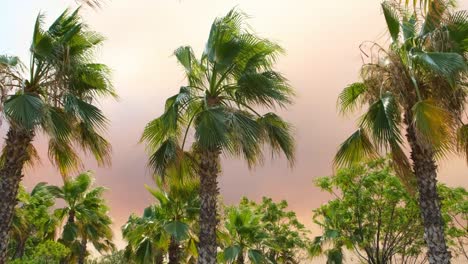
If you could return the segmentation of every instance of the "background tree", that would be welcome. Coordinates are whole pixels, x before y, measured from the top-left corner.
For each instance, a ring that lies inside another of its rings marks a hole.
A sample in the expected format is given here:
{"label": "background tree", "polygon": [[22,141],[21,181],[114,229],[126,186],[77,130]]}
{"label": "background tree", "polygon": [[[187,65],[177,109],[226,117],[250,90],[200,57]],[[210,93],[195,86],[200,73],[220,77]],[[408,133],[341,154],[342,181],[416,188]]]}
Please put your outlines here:
{"label": "background tree", "polygon": [[460,187],[456,188],[451,188],[443,184],[439,184],[438,191],[441,199],[442,213],[446,227],[445,231],[448,238],[448,243],[453,254],[461,259],[466,259],[468,262],[468,255],[466,247],[468,244],[468,193],[465,189]]}
{"label": "background tree", "polygon": [[126,224],[122,228],[123,238],[128,242],[124,252],[125,258],[129,261],[133,261],[139,264],[149,263],[162,264],[164,260],[164,256],[167,252],[169,238],[162,225],[160,219],[164,219],[162,212],[158,210],[156,206],[153,205],[145,209],[141,218],[134,214],[130,216]]}
{"label": "background tree", "polygon": [[10,231],[10,236],[12,239],[10,242],[10,246],[9,257],[14,259],[23,257],[28,248],[32,248],[45,241],[54,238],[57,221],[51,214],[52,212],[52,208],[55,204],[55,199],[48,191],[46,183],[38,183],[29,193],[21,185],[18,195],[18,199],[19,203],[15,210],[15,214],[13,218],[12,227]]}
{"label": "background tree", "polygon": [[194,128],[194,139],[193,150],[199,157],[197,169],[200,179],[200,192],[201,204],[200,219],[199,264],[215,263],[217,251],[216,231],[217,223],[217,198],[219,194],[217,179],[220,169],[219,158],[222,153],[244,158],[250,166],[262,161],[263,144],[270,145],[275,153],[284,152],[289,161],[293,161],[294,145],[290,125],[273,112],[261,114],[253,108],[271,109],[277,106],[287,106],[291,101],[292,90],[285,78],[272,68],[282,49],[276,44],[253,34],[246,29],[244,22],[245,15],[237,10],[231,10],[226,16],[216,19],[212,25],[205,50],[201,57],[197,58],[190,47],[184,46],[177,49],[174,53],[179,62],[184,68],[188,84],[180,88],[177,94],[167,99],[164,113],[146,126],[142,138],[146,143],[151,156],[150,163],[159,175],[164,175],[164,170],[172,164],[178,164],[190,159],[184,148],[189,132]]}
{"label": "background tree", "polygon": [[115,96],[108,75],[109,71],[105,65],[94,62],[94,50],[104,41],[100,35],[89,30],[86,24],[82,23],[77,11],[71,13],[67,10],[57,18],[48,29],[44,29],[42,13],[38,17],[34,26],[28,74],[24,74],[26,68],[17,57],[0,56],[0,94],[1,110],[9,126],[2,154],[0,170],[0,237],[0,264],[5,263],[9,232],[24,164],[33,158],[36,152],[32,143],[37,133],[41,130],[49,139],[49,156],[53,163],[58,166],[63,176],[69,171],[81,167],[78,155],[74,150],[74,143],[84,150],[92,153],[100,165],[109,163],[110,145],[99,133],[105,126],[107,121],[102,112],[94,104],[98,96]]}
{"label": "background tree", "polygon": [[198,195],[199,189],[199,184],[198,180],[190,179],[181,180],[173,175],[167,175],[164,182],[160,179],[156,179],[158,188],[154,189],[147,186],[148,190],[157,201],[157,203],[145,209],[143,217],[139,218],[135,216],[131,216],[128,222],[123,228],[123,236],[128,242],[127,252],[135,258],[138,263],[153,263],[155,259],[167,256],[168,263],[172,264],[183,263],[193,263],[197,255],[196,244],[198,240],[195,234],[198,228],[196,221],[198,217],[200,208],[200,203]]}
{"label": "background tree", "polygon": [[220,256],[220,260],[229,263],[259,263],[290,264],[299,263],[305,259],[304,255],[310,243],[306,229],[298,220],[295,213],[286,209],[288,205],[284,200],[278,203],[273,202],[271,198],[263,197],[262,202],[258,204],[244,197],[240,201],[239,205],[226,207],[223,219],[225,229],[220,230],[221,244],[224,250]]}
{"label": "background tree", "polygon": [[135,263],[125,257],[125,250],[119,250],[113,252],[109,254],[96,259],[91,260],[87,260],[86,264],[133,264]]}
{"label": "background tree", "polygon": [[[383,11],[392,41],[390,47],[386,49],[375,43],[371,43],[367,50],[362,46],[364,62],[361,72],[362,82],[353,84],[344,89],[339,98],[339,104],[342,112],[348,112],[365,105],[369,105],[359,124],[359,129],[341,145],[335,159],[336,166],[346,166],[362,159],[376,156],[378,152],[389,152],[394,161],[396,171],[408,188],[417,187],[420,205],[425,227],[425,235],[430,263],[450,263],[450,257],[444,236],[444,225],[436,188],[437,178],[437,160],[449,153],[461,153],[465,155],[468,150],[468,125],[464,123],[467,96],[466,83],[467,64],[465,55],[468,50],[466,39],[468,32],[468,16],[466,11],[451,12],[444,1],[433,0],[427,14],[422,15],[418,12],[407,12],[394,2],[386,2],[382,4]],[[407,142],[410,147],[410,162],[403,148],[405,144],[401,131],[405,131]]]}
{"label": "background tree", "polygon": [[63,199],[65,203],[65,207],[56,209],[54,213],[59,220],[63,222],[66,219],[63,229],[61,241],[63,243],[71,249],[71,255],[69,261],[75,262],[79,264],[83,264],[88,253],[87,247],[88,243],[92,243],[95,249],[99,252],[107,252],[112,251],[115,247],[112,241],[113,237],[111,227],[112,221],[108,215],[108,208],[102,195],[106,188],[100,187],[93,187],[93,180],[90,172],[86,172],[80,174],[74,178],[67,179],[62,187],[53,186],[49,186],[49,191],[59,199]]}
{"label": "background tree", "polygon": [[243,199],[241,203],[248,203],[255,208],[256,213],[261,215],[261,222],[265,224],[265,231],[267,234],[268,238],[265,243],[266,247],[263,249],[268,260],[273,263],[292,264],[299,263],[305,258],[303,255],[310,243],[308,237],[310,235],[306,228],[297,218],[295,212],[287,210],[288,204],[286,200],[283,200],[278,203],[273,202],[272,198],[263,197],[261,203],[259,204]]}
{"label": "background tree", "polygon": [[342,263],[344,250],[352,250],[359,259],[367,263],[407,263],[411,259],[418,259],[424,250],[423,228],[419,219],[418,204],[406,190],[392,171],[390,163],[384,160],[377,160],[365,164],[361,164],[345,169],[339,170],[335,176],[318,178],[315,183],[321,189],[332,194],[334,198],[314,211],[314,222],[322,228],[323,234],[315,238],[310,251],[314,255],[326,254],[328,258],[328,263]]}
{"label": "background tree", "polygon": [[224,249],[221,255],[221,260],[227,263],[245,264],[247,259],[252,263],[265,263],[266,259],[261,249],[263,242],[267,239],[264,223],[261,223],[261,215],[257,214],[250,206],[243,204],[226,208],[225,213],[226,213],[224,226],[227,234],[224,243]]}
{"label": "background tree", "polygon": [[25,255],[22,259],[15,259],[8,263],[15,264],[41,264],[60,263],[60,261],[70,254],[70,249],[64,245],[58,242],[51,240],[45,240],[34,247],[30,254]]}

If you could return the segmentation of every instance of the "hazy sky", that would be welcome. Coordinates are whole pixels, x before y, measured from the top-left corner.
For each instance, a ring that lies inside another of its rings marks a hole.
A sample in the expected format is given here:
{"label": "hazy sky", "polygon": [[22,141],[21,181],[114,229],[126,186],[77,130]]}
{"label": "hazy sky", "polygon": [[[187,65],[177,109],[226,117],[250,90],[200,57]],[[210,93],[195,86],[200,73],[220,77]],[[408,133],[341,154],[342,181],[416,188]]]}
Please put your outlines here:
{"label": "hazy sky", "polygon": [[[151,183],[151,177],[146,166],[147,158],[143,145],[137,143],[146,123],[162,113],[165,99],[177,92],[179,87],[185,84],[182,71],[171,54],[178,46],[190,44],[199,55],[207,38],[211,23],[215,17],[221,16],[236,6],[251,16],[249,23],[256,32],[262,36],[279,42],[288,52],[280,59],[277,66],[290,81],[297,91],[296,103],[288,110],[280,113],[294,125],[297,142],[297,162],[293,169],[288,168],[284,159],[278,159],[250,171],[243,162],[229,159],[223,161],[223,172],[220,178],[221,192],[226,203],[236,202],[245,195],[253,199],[269,196],[277,200],[287,199],[291,208],[297,212],[303,222],[310,226],[311,210],[330,198],[314,187],[312,182],[314,177],[330,175],[332,159],[337,147],[354,129],[356,116],[344,117],[338,115],[336,109],[336,97],[344,86],[357,80],[360,61],[358,46],[363,40],[377,40],[384,43],[388,41],[379,0],[328,0],[324,1],[312,0],[114,0],[107,2],[104,8],[98,11],[83,9],[84,17],[93,29],[105,35],[107,39],[99,54],[99,60],[113,68],[113,80],[120,99],[116,101],[103,101],[102,106],[110,121],[108,136],[113,146],[113,165],[109,168],[100,168],[89,158],[85,167],[96,172],[97,183],[111,189],[106,193],[117,229],[124,223],[131,212],[140,213],[152,200],[142,185]],[[73,0],[0,0],[0,53],[19,55],[26,62],[35,18],[39,11],[45,12],[48,22],[56,18],[64,8],[77,6]],[[40,138],[37,145],[42,158],[42,165],[26,172],[25,183],[29,187],[40,181],[59,184],[61,179],[57,171],[51,167],[46,157],[47,150]],[[468,187],[468,171],[465,162],[459,158],[453,158],[440,164],[440,180],[451,185]],[[463,9],[468,7],[468,1],[461,1]]]}

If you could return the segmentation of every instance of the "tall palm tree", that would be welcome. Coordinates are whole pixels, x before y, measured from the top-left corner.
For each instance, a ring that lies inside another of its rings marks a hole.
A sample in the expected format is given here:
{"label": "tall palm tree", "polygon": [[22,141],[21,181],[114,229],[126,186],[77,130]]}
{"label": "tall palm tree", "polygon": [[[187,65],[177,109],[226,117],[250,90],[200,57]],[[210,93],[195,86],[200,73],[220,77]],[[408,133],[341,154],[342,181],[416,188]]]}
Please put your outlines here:
{"label": "tall palm tree", "polygon": [[[361,70],[362,82],[353,84],[344,89],[338,98],[342,112],[348,112],[360,106],[368,105],[367,111],[362,117],[357,131],[342,144],[335,158],[335,163],[340,166],[346,166],[365,157],[374,156],[380,151],[390,151],[397,171],[409,188],[416,182],[425,230],[425,235],[430,263],[450,263],[451,256],[447,249],[436,186],[437,180],[437,160],[449,153],[461,153],[468,154],[468,125],[463,122],[466,118],[465,110],[467,99],[467,61],[465,56],[468,49],[466,38],[468,34],[468,13],[464,11],[452,12],[442,1],[434,0],[431,8],[425,16],[412,12],[406,12],[393,2],[386,2],[382,4],[384,14],[392,42],[387,50],[375,43],[370,45],[370,50],[365,52],[366,61]],[[410,148],[411,163],[403,149],[404,142],[403,130]]]}
{"label": "tall palm tree", "polygon": [[32,143],[39,130],[49,137],[48,155],[64,176],[71,170],[76,170],[81,164],[78,154],[74,151],[74,146],[78,146],[86,152],[92,153],[101,166],[110,162],[110,145],[99,133],[105,128],[107,120],[100,109],[94,105],[98,96],[115,96],[108,74],[109,70],[105,65],[94,62],[94,51],[103,42],[103,37],[95,32],[89,30],[86,24],[82,23],[77,10],[71,13],[67,10],[58,17],[48,29],[44,29],[42,13],[37,17],[32,38],[30,64],[26,75],[25,67],[17,57],[0,56],[0,109],[9,125],[0,166],[0,246],[0,264],[5,262],[6,247],[8,243],[7,236],[16,203],[16,198],[25,163],[35,156],[35,150]]}
{"label": "tall palm tree", "polygon": [[[200,221],[199,264],[215,263],[217,247],[216,237],[217,215],[217,197],[219,193],[217,178],[220,170],[219,159],[221,154],[243,157],[250,166],[262,161],[263,144],[271,145],[274,153],[284,152],[289,161],[293,161],[294,145],[290,125],[273,112],[262,114],[253,109],[258,106],[266,110],[278,106],[285,106],[291,103],[292,90],[285,78],[272,68],[277,58],[282,52],[281,47],[270,41],[254,35],[244,27],[244,14],[236,10],[231,10],[225,17],[217,18],[212,25],[205,50],[199,60],[189,46],[180,47],[173,53],[184,68],[188,83],[180,89],[177,94],[167,99],[164,113],[146,126],[142,138],[146,143],[151,154],[150,163],[159,175],[164,175],[165,169],[173,164],[185,164],[187,160],[196,160],[196,169],[200,178],[200,192],[201,204]],[[194,133],[193,151],[199,158],[193,159],[184,149],[188,135],[193,127]]]}
{"label": "tall palm tree", "polygon": [[76,178],[67,179],[62,187],[53,186],[49,186],[49,190],[56,198],[65,200],[65,207],[56,209],[54,213],[62,223],[66,219],[62,234],[62,242],[71,247],[72,251],[71,259],[80,264],[83,264],[88,253],[87,245],[90,241],[98,252],[111,252],[115,247],[112,241],[113,235],[111,228],[112,221],[108,215],[108,208],[102,195],[105,190],[103,187],[93,187],[93,180],[90,172],[80,173]]}

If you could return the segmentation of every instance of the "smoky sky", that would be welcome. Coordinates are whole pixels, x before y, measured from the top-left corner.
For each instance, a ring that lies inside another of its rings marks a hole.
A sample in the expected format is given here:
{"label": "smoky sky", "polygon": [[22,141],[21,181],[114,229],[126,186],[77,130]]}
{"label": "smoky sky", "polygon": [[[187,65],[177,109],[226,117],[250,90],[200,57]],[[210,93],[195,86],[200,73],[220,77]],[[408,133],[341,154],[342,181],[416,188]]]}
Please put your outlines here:
{"label": "smoky sky", "polygon": [[[177,92],[179,87],[185,83],[182,70],[171,53],[180,45],[191,45],[199,56],[202,52],[213,19],[236,7],[250,15],[248,22],[256,33],[263,37],[276,41],[286,50],[286,54],[278,59],[277,68],[287,77],[297,93],[294,104],[286,109],[276,109],[282,116],[293,124],[297,148],[295,166],[291,169],[282,157],[271,160],[267,152],[264,164],[249,170],[244,162],[228,157],[222,159],[222,173],[219,179],[223,201],[227,204],[236,203],[243,195],[258,201],[263,196],[269,196],[276,200],[285,199],[305,224],[315,230],[311,223],[312,209],[327,201],[330,197],[313,186],[313,178],[332,174],[332,159],[340,143],[354,131],[358,115],[340,116],[336,108],[337,95],[346,85],[358,80],[358,73],[361,62],[358,46],[362,41],[371,40],[387,45],[390,39],[385,30],[385,21],[380,9],[380,1],[374,0],[351,1],[347,0],[314,1],[306,0],[273,1],[269,0],[244,1],[224,0],[135,0],[131,1],[114,0],[106,2],[101,10],[83,9],[83,14],[92,29],[102,33],[107,39],[97,54],[98,59],[112,68],[114,85],[120,97],[116,100],[104,99],[99,102],[110,122],[106,135],[113,147],[112,166],[100,169],[92,159],[86,157],[84,170],[94,170],[96,178],[96,183],[107,187],[106,197],[111,208],[111,215],[115,222],[116,236],[120,239],[119,228],[133,212],[138,214],[153,201],[144,188],[144,184],[152,184],[151,174],[147,166],[147,155],[144,147],[139,140],[145,124],[162,113],[165,99]],[[47,15],[46,22],[50,22],[67,6],[76,7],[75,2],[66,0],[0,0],[0,36],[0,52],[20,56],[26,63],[35,17],[40,10]],[[48,163],[46,141],[39,135],[36,145],[41,156],[41,165],[26,170],[24,184],[29,187],[41,181],[57,184],[61,183],[60,174]],[[439,180],[453,186],[468,187],[468,170],[463,158],[450,157],[440,162]],[[468,8],[468,2],[464,2],[460,8]]]}

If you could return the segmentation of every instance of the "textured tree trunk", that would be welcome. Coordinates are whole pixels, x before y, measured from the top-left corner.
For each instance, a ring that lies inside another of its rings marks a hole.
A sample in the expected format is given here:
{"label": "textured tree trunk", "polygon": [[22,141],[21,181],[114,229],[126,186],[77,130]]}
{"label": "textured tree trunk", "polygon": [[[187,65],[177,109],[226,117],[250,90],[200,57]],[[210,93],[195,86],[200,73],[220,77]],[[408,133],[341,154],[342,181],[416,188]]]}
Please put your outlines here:
{"label": "textured tree trunk", "polygon": [[437,167],[435,162],[434,153],[431,147],[425,144],[416,136],[416,132],[412,124],[412,120],[411,116],[407,114],[406,121],[408,125],[407,130],[407,138],[411,148],[411,158],[413,162],[413,168],[416,178],[418,186],[420,208],[424,226],[424,236],[428,249],[428,259],[430,264],[446,264],[450,263],[451,255],[447,247],[444,235],[444,224],[440,209],[440,203],[437,191]]}
{"label": "textured tree trunk", "polygon": [[3,165],[0,169],[0,250],[0,264],[5,264],[7,259],[8,234],[11,226],[12,218],[14,214],[14,209],[17,203],[17,194],[20,182],[22,178],[22,170],[25,163],[30,157],[28,152],[28,148],[34,136],[33,132],[16,129],[10,126],[6,139],[4,150],[4,155],[5,159]]}
{"label": "textured tree trunk", "polygon": [[68,220],[67,219],[68,223],[73,224],[75,221],[75,211],[73,210],[71,210],[69,211]]}
{"label": "textured tree trunk", "polygon": [[83,264],[85,263],[85,259],[87,251],[87,239],[88,238],[84,237],[81,242],[80,253],[78,259],[78,264]]}
{"label": "textured tree trunk", "polygon": [[200,173],[200,196],[201,200],[200,221],[200,232],[198,248],[199,253],[198,264],[214,264],[217,260],[217,249],[216,228],[218,223],[217,214],[217,199],[219,192],[217,184],[218,162],[220,151],[216,150],[212,150],[210,151],[202,151],[201,156]]}
{"label": "textured tree trunk", "polygon": [[244,264],[245,262],[244,253],[242,249],[237,259],[237,264]]}
{"label": "textured tree trunk", "polygon": [[157,254],[157,256],[155,256],[154,263],[157,264],[163,264],[164,260],[164,256],[161,254]]}
{"label": "textured tree trunk", "polygon": [[173,236],[171,236],[171,239],[168,250],[169,258],[169,264],[179,264],[179,254],[180,248],[179,244]]}
{"label": "textured tree trunk", "polygon": [[22,238],[19,238],[18,244],[15,253],[14,258],[17,259],[21,259],[23,257],[25,250],[26,239]]}

